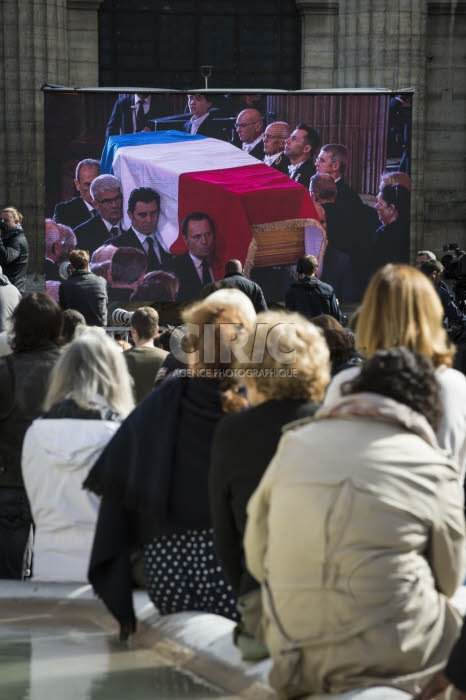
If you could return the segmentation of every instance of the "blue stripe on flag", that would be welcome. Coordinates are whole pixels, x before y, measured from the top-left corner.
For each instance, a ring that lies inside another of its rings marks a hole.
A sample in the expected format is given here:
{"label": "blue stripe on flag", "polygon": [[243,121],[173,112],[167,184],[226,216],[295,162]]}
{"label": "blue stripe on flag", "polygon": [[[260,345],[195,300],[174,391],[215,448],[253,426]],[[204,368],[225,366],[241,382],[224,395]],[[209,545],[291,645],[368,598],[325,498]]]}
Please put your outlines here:
{"label": "blue stripe on flag", "polygon": [[156,132],[144,132],[115,136],[110,136],[107,140],[102,153],[100,168],[100,174],[113,174],[113,168],[112,166],[116,151],[120,148],[126,146],[139,146],[153,144],[160,144],[175,143],[185,141],[196,141],[205,139],[209,137],[197,134],[187,134],[189,133],[173,130]]}

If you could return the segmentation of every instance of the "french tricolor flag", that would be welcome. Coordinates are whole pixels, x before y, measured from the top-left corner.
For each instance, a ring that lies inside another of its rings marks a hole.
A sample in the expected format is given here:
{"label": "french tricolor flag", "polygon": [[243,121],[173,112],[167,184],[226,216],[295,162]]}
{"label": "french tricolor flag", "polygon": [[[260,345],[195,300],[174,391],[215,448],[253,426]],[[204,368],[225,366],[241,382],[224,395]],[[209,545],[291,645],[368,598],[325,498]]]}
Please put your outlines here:
{"label": "french tricolor flag", "polygon": [[[306,188],[229,143],[212,138],[175,131],[163,131],[110,137],[105,145],[101,162],[101,173],[113,173],[122,183],[124,202],[123,209],[126,229],[131,225],[126,213],[129,194],[134,188],[143,186],[155,189],[161,195],[161,207],[158,228],[168,248],[175,254],[183,253],[186,249],[179,227],[185,215],[195,211],[206,212],[216,223],[216,251],[217,261],[213,268],[216,278],[223,277],[225,261],[233,258],[238,259],[244,264],[247,258],[255,227],[269,224],[275,226],[280,222],[317,219],[314,205]],[[324,249],[323,237],[319,234],[316,239],[313,253],[319,258]],[[295,253],[287,260],[287,240],[280,243],[284,264],[296,260]]]}

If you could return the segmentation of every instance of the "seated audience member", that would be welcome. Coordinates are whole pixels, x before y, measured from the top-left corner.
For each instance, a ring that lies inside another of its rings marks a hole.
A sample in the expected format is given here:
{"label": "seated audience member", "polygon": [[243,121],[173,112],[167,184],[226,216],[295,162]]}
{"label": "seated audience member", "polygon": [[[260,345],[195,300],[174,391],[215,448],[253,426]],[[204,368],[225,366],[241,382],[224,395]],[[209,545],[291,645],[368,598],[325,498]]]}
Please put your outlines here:
{"label": "seated audience member", "polygon": [[74,309],[68,309],[63,312],[63,330],[62,334],[65,345],[73,340],[75,336],[80,334],[87,326],[86,321],[82,313]]}
{"label": "seated audience member", "polygon": [[435,259],[422,263],[419,270],[431,280],[438,294],[442,304],[444,312],[444,322],[447,327],[457,326],[466,327],[466,316],[460,311],[442,278],[444,267],[440,261]]}
{"label": "seated audience member", "polygon": [[89,158],[79,162],[76,167],[74,184],[79,194],[79,196],[67,201],[56,204],[53,216],[53,220],[57,223],[63,224],[69,227],[73,230],[90,219],[97,215],[97,211],[94,207],[90,189],[92,183],[95,178],[99,176],[100,168],[100,161]]}
{"label": "seated audience member", "polygon": [[294,180],[309,189],[310,179],[316,172],[315,160],[320,143],[320,138],[317,132],[311,127],[301,122],[285,141],[284,155],[290,160],[287,174]]}
{"label": "seated audience member", "polygon": [[156,270],[146,274],[143,279],[135,289],[130,297],[130,301],[147,301],[170,302],[175,302],[179,287],[179,281],[174,273],[162,270]]}
{"label": "seated audience member", "polygon": [[90,191],[93,203],[98,215],[77,227],[75,231],[78,249],[88,250],[90,257],[98,247],[106,243],[108,238],[113,238],[122,233],[123,198],[120,181],[115,176],[108,174],[97,176],[91,183]]}
{"label": "seated audience member", "polygon": [[[466,377],[458,371],[452,368],[455,349],[450,343],[443,325],[443,309],[440,300],[431,283],[421,272],[410,266],[389,264],[378,270],[369,283],[360,306],[356,324],[356,348],[369,359],[377,350],[400,346],[419,352],[432,361],[436,369],[436,376],[441,388],[441,397],[443,416],[437,435],[438,443],[458,464],[458,480],[462,486],[466,469]],[[324,403],[333,401],[341,392],[341,383],[352,378],[360,371],[357,366],[339,373],[332,380],[328,388]]]}
{"label": "seated audience member", "polygon": [[360,365],[362,361],[362,357],[356,352],[354,344],[354,336],[352,332],[342,326],[332,315],[325,314],[311,318],[311,322],[322,330],[330,353],[331,369],[332,376],[345,369],[355,366]]}
{"label": "seated audience member", "polygon": [[154,127],[153,120],[165,113],[166,109],[166,105],[162,98],[156,95],[147,93],[139,93],[123,97],[118,99],[113,108],[106,130],[105,139],[111,136],[141,132],[153,131]]}
{"label": "seated audience member", "polygon": [[83,250],[73,250],[69,256],[72,271],[70,277],[62,282],[59,289],[59,301],[62,309],[74,309],[82,312],[88,326],[107,326],[107,285],[104,279],[93,274],[89,268],[89,254]]}
{"label": "seated audience member", "polygon": [[243,329],[250,330],[247,321],[235,307],[204,300],[189,307],[183,312],[183,322],[199,327],[199,335],[189,334],[186,338],[188,346],[183,356],[190,364],[193,374],[162,381],[128,417],[91,470],[84,486],[103,496],[89,570],[89,578],[96,592],[120,623],[123,638],[135,630],[135,621],[128,575],[127,546],[130,528],[135,533],[135,520],[139,525],[138,532],[144,553],[144,564],[148,593],[159,613],[163,615],[185,610],[201,610],[237,619],[233,594],[215,557],[208,491],[211,443],[215,426],[225,413],[243,408],[246,402],[238,393],[236,382],[226,371],[232,366],[232,334],[240,336],[235,343],[243,342]]}
{"label": "seated audience member", "polygon": [[[263,633],[260,626],[261,610],[258,582],[247,572],[242,544],[246,525],[246,506],[275,452],[284,424],[313,415],[324,394],[329,378],[329,354],[322,333],[301,316],[280,311],[269,311],[259,314],[243,350],[247,358],[235,365],[243,374],[251,407],[245,411],[226,416],[219,422],[215,431],[212,448],[212,462],[209,481],[215,548],[228,580],[238,598],[238,608],[242,621],[235,632],[235,639],[245,658],[256,658],[267,654],[263,647],[252,644],[250,636],[263,641]],[[268,340],[258,361],[252,361],[253,347],[259,337]],[[287,350],[292,348],[294,353],[292,363]]]}
{"label": "seated audience member", "polygon": [[24,295],[13,312],[11,341],[13,352],[0,360],[0,579],[21,579],[30,574],[31,553],[29,545],[32,532],[32,519],[21,473],[21,452],[24,435],[31,422],[40,415],[42,405],[48,386],[50,373],[60,355],[61,335],[63,320],[60,306],[44,292],[37,292]]}
{"label": "seated audience member", "polygon": [[44,403],[44,415],[32,423],[25,436],[22,453],[22,474],[35,526],[33,579],[41,581],[87,582],[87,571],[98,511],[98,498],[81,487],[91,467],[133,406],[130,378],[125,363],[112,339],[101,328],[87,328],[65,348],[50,377],[50,383]]}
{"label": "seated audience member", "polygon": [[236,120],[235,127],[241,146],[242,150],[259,160],[263,160],[265,154],[264,149],[263,137],[264,127],[264,119],[260,111],[254,108],[247,108],[239,113]]}
{"label": "seated audience member", "polygon": [[225,270],[225,279],[251,299],[256,312],[265,311],[267,310],[267,306],[261,287],[255,282],[246,277],[243,272],[243,266],[239,260],[230,260],[226,263]]}
{"label": "seated audience member", "polygon": [[111,277],[111,260],[117,249],[116,247],[112,245],[104,244],[94,251],[91,257],[89,265],[91,272],[96,275],[105,279],[110,288],[112,282]]}
{"label": "seated audience member", "polygon": [[288,311],[296,311],[309,318],[322,314],[329,314],[335,317],[343,326],[345,319],[340,309],[333,289],[329,284],[322,282],[315,276],[318,268],[318,262],[314,255],[305,255],[298,258],[296,271],[299,279],[291,285],[286,293],[285,300],[285,306]]}
{"label": "seated audience member", "polygon": [[372,269],[375,271],[380,267],[390,262],[395,263],[409,263],[410,256],[409,245],[410,223],[410,194],[402,185],[385,185],[377,196],[377,202],[375,208],[382,225],[376,230],[376,239],[372,255]]}
{"label": "seated audience member", "polygon": [[285,431],[274,457],[248,505],[248,517],[244,542],[248,570],[262,585],[265,639],[274,664],[269,679],[281,698],[324,694],[334,695],[361,688],[380,687],[378,698],[398,697],[397,690],[412,694],[446,659],[458,633],[461,618],[449,601],[464,577],[465,555],[465,526],[462,501],[457,484],[457,466],[438,447],[435,435],[441,420],[440,390],[431,361],[420,354],[399,347],[375,352],[335,402],[320,409],[313,417]]}
{"label": "seated audience member", "polygon": [[19,291],[2,272],[2,269],[0,265],[0,333],[7,332],[10,328],[10,321],[12,314],[22,297]]}
{"label": "seated audience member", "polygon": [[183,237],[188,251],[175,257],[171,264],[171,269],[179,279],[179,289],[176,301],[191,301],[200,297],[203,286],[215,280],[212,265],[215,254],[216,241],[215,236],[215,223],[208,214],[203,212],[193,212],[186,216],[181,225]]}
{"label": "seated audience member", "polygon": [[327,221],[327,225],[332,229],[333,246],[350,256],[353,269],[353,298],[359,299],[365,289],[371,268],[372,252],[375,240],[375,233],[380,224],[376,211],[372,206],[364,204],[359,196],[345,181],[348,162],[348,149],[342,144],[331,143],[322,146],[316,160],[316,169],[318,174],[328,173],[334,180],[337,187],[337,195],[331,216],[332,222]]}
{"label": "seated audience member", "polygon": [[341,224],[339,211],[336,201],[338,191],[334,178],[328,173],[318,173],[310,179],[310,193],[316,207],[322,206],[324,212],[325,222],[320,222],[324,225],[327,235],[328,243],[324,256],[321,279],[332,286],[338,299],[345,300],[354,298],[353,266],[351,260],[348,242],[341,238],[345,235],[345,231]]}
{"label": "seated audience member", "polygon": [[158,333],[159,314],[152,307],[144,306],[135,310],[131,318],[131,333],[134,346],[123,353],[131,376],[133,380],[133,386],[135,402],[139,403],[154,388],[155,378],[159,369],[168,353],[154,346],[154,340]]}
{"label": "seated audience member", "polygon": [[22,226],[23,216],[15,207],[9,206],[0,211],[0,217],[4,227],[0,234],[0,264],[3,269],[3,273],[9,280],[21,293],[25,293],[29,252],[29,245]]}
{"label": "seated audience member", "polygon": [[45,272],[45,279],[49,281],[60,281],[61,279],[59,271],[60,265],[68,260],[70,252],[76,247],[76,236],[70,227],[63,224],[57,223],[51,219],[45,219],[45,241],[46,245]]}
{"label": "seated audience member", "polygon": [[270,166],[282,173],[288,175],[288,167],[290,164],[290,160],[284,153],[286,139],[290,138],[291,130],[290,125],[285,122],[273,122],[266,127],[263,137],[264,156],[263,161]]}
{"label": "seated audience member", "polygon": [[404,187],[411,193],[411,180],[409,175],[404,172],[396,171],[394,172],[386,172],[382,173],[379,188],[381,191],[385,185],[400,185]]}
{"label": "seated audience member", "polygon": [[210,112],[213,105],[212,97],[207,94],[197,93],[187,95],[187,106],[191,117],[184,125],[184,131],[193,134],[198,134],[227,141],[227,137],[218,123]]}
{"label": "seated audience member", "polygon": [[173,259],[173,255],[169,251],[157,227],[160,211],[160,195],[151,187],[139,187],[132,190],[129,197],[127,213],[131,222],[131,227],[117,236],[106,241],[106,243],[119,247],[134,247],[144,252],[147,257],[147,271],[156,270],[167,267]]}
{"label": "seated audience member", "polygon": [[147,257],[144,252],[132,247],[121,247],[116,250],[111,259],[110,268],[111,287],[109,291],[111,300],[127,301],[132,293],[144,279],[146,273]]}

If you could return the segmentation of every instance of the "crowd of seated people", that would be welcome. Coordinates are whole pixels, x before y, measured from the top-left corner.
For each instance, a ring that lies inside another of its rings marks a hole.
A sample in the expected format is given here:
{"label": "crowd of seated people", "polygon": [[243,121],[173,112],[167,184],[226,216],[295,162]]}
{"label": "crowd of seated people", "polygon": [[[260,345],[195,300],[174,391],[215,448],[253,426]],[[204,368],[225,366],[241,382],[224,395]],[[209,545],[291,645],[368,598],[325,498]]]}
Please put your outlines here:
{"label": "crowd of seated people", "polygon": [[[13,352],[0,360],[0,477],[1,577],[82,582],[88,580],[119,623],[123,639],[135,631],[136,621],[132,604],[135,554],[144,564],[143,584],[160,615],[192,610],[215,613],[235,621],[234,640],[246,660],[271,656],[270,684],[281,698],[326,694],[333,696],[379,688],[379,698],[430,697],[451,682],[465,692],[460,615],[449,600],[463,581],[466,567],[464,497],[466,454],[466,377],[452,368],[454,352],[443,325],[443,308],[431,281],[413,266],[388,263],[373,275],[356,318],[354,347],[346,330],[332,317],[311,320],[286,310],[256,313],[250,299],[237,289],[225,286],[185,308],[179,336],[157,360],[173,356],[178,363],[155,380],[153,367],[135,408],[128,360],[104,329],[88,327],[76,316],[63,349],[63,310],[44,293],[25,294],[13,313]],[[133,322],[136,349],[156,337],[157,313],[143,308]]]}

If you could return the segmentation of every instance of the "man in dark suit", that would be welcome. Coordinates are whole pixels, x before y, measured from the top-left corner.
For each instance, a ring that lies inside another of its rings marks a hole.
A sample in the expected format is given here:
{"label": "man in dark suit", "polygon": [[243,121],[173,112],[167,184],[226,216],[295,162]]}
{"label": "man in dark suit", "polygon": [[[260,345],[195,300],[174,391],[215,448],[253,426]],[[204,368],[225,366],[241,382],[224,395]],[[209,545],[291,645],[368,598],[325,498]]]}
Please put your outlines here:
{"label": "man in dark suit", "polygon": [[154,126],[152,121],[165,112],[166,108],[165,104],[160,97],[146,93],[137,93],[137,94],[118,99],[115,104],[106,129],[106,138],[113,135],[128,134],[144,131],[154,131]]}
{"label": "man in dark suit", "polygon": [[263,161],[268,165],[281,172],[288,175],[288,166],[291,164],[289,158],[284,154],[285,142],[290,136],[291,132],[290,126],[285,122],[273,122],[267,126],[263,137],[264,155]]}
{"label": "man in dark suit", "polygon": [[75,233],[77,240],[77,248],[88,251],[90,256],[98,248],[109,238],[113,238],[122,232],[121,222],[123,197],[121,191],[120,181],[113,175],[105,174],[94,179],[91,185],[91,195],[94,206],[98,213],[96,217],[90,219],[76,228]]}
{"label": "man in dark suit", "polygon": [[80,196],[64,202],[58,203],[55,207],[53,218],[56,223],[60,223],[74,229],[91,218],[96,215],[90,191],[90,187],[94,179],[99,175],[100,167],[100,161],[88,158],[79,162],[76,168],[74,184],[80,195]]}
{"label": "man in dark suit", "polygon": [[200,93],[187,95],[189,112],[192,116],[184,125],[184,129],[187,133],[198,134],[222,140],[228,140],[221,127],[214,118],[210,111],[214,103],[205,95]]}
{"label": "man in dark suit", "polygon": [[237,117],[235,126],[241,145],[242,150],[248,153],[259,160],[263,160],[265,154],[263,141],[264,123],[263,115],[256,109],[244,109]]}
{"label": "man in dark suit", "polygon": [[182,222],[182,234],[188,249],[185,253],[175,257],[170,268],[177,275],[179,282],[179,290],[177,296],[177,301],[189,301],[199,298],[203,287],[214,280],[211,264],[215,253],[215,224],[208,214],[201,212],[195,212],[188,215]]}
{"label": "man in dark suit", "polygon": [[309,189],[310,179],[315,174],[316,170],[314,162],[316,154],[320,144],[319,135],[313,128],[303,123],[300,123],[285,142],[285,147],[284,152],[291,162],[288,168],[288,174],[294,180]]}
{"label": "man in dark suit", "polygon": [[147,257],[147,273],[153,270],[166,269],[169,265],[173,257],[165,243],[157,227],[160,210],[160,194],[150,187],[140,187],[132,190],[128,200],[128,208],[127,212],[131,222],[131,227],[114,238],[107,239],[106,243],[118,247],[135,247],[144,252]]}
{"label": "man in dark suit", "polygon": [[365,205],[359,196],[344,180],[348,155],[346,146],[339,144],[325,144],[321,149],[316,160],[317,174],[329,174],[336,182],[337,194],[332,209],[333,227],[338,237],[335,246],[350,256],[353,266],[354,288],[354,297],[357,301],[362,296],[371,268],[371,260],[376,230],[379,226],[378,216],[374,208],[369,205]]}

